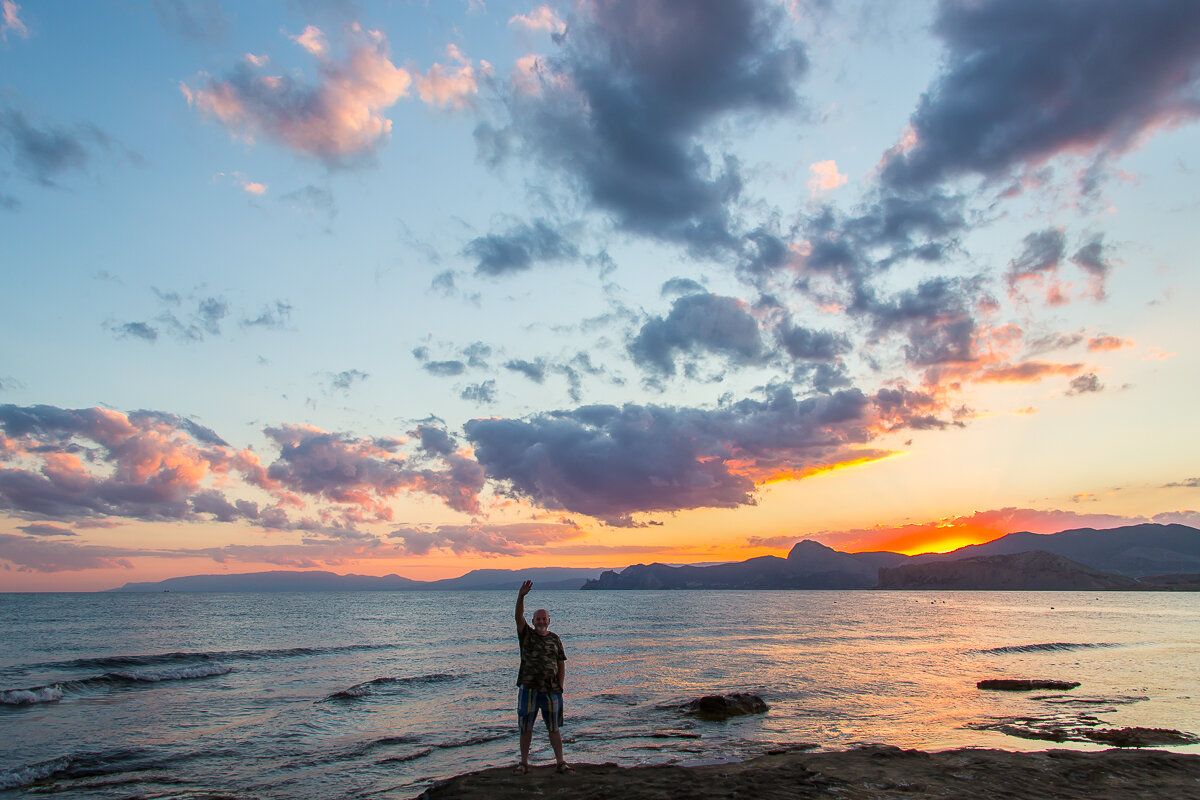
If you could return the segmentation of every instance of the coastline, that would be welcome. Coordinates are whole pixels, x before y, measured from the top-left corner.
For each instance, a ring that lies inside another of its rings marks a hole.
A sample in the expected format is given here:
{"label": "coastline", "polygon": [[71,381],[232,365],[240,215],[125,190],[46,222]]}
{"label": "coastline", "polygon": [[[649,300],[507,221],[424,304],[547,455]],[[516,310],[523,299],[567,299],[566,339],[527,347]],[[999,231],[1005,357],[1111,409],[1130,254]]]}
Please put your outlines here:
{"label": "coastline", "polygon": [[667,765],[620,767],[614,764],[574,764],[575,774],[559,775],[553,765],[533,767],[528,776],[513,776],[511,767],[493,768],[440,781],[419,794],[415,800],[511,800],[539,794],[563,799],[620,797],[624,800],[716,800],[720,798],[880,800],[901,797],[917,800],[940,798],[1022,798],[1026,800],[1121,800],[1132,797],[1200,797],[1200,755],[1175,753],[1164,750],[1111,750],[1089,752],[1072,750],[1016,751],[969,748],[932,752],[874,745],[845,751],[809,752],[814,745],[797,745],[744,761],[695,766]]}

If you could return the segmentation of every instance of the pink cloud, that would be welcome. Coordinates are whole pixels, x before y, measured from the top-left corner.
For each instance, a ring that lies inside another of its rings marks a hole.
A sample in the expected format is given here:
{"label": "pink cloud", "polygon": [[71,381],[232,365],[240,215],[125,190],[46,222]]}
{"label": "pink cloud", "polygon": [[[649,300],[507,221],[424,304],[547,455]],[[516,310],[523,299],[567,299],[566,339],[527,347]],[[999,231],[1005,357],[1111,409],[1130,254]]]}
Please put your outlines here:
{"label": "pink cloud", "polygon": [[810,164],[810,178],[806,184],[813,196],[825,193],[846,184],[848,180],[847,176],[838,172],[836,162],[832,160],[828,160]]}
{"label": "pink cloud", "polygon": [[1111,335],[1099,335],[1088,340],[1087,345],[1088,350],[1094,352],[1109,351],[1113,351],[1133,346],[1134,343],[1130,340],[1124,339],[1120,337]]}
{"label": "pink cloud", "polygon": [[521,15],[515,15],[509,19],[508,24],[514,27],[518,27],[530,31],[537,31],[561,34],[566,30],[566,25],[549,6],[544,5],[536,8],[527,14]]}
{"label": "pink cloud", "polygon": [[29,30],[19,16],[21,6],[11,0],[1,0],[0,7],[0,40],[6,41],[9,31],[21,38],[29,38]]}
{"label": "pink cloud", "polygon": [[422,101],[429,105],[444,109],[459,110],[468,106],[472,97],[478,93],[478,75],[490,74],[491,68],[487,61],[481,61],[478,70],[461,53],[455,45],[451,44],[446,47],[447,54],[452,61],[456,62],[456,66],[444,66],[439,63],[433,64],[426,74],[416,73],[415,78],[418,95]]}
{"label": "pink cloud", "polygon": [[305,86],[290,76],[263,75],[264,58],[245,59],[226,80],[206,76],[199,86],[180,85],[189,103],[203,114],[215,118],[233,133],[251,138],[260,133],[294,150],[336,164],[370,153],[389,137],[393,123],[383,113],[410,90],[414,78],[408,70],[391,63],[387,38],[379,31],[367,31],[357,24],[350,27],[348,53],[342,62],[330,57],[323,33],[311,27],[293,39],[317,60],[319,79],[317,86]]}
{"label": "pink cloud", "polygon": [[472,554],[496,556],[529,554],[548,543],[581,537],[585,533],[574,522],[534,522],[499,525],[443,525],[432,529],[412,528],[398,528],[388,536],[402,541],[400,548],[405,554],[421,556],[436,550],[449,550],[459,555]]}

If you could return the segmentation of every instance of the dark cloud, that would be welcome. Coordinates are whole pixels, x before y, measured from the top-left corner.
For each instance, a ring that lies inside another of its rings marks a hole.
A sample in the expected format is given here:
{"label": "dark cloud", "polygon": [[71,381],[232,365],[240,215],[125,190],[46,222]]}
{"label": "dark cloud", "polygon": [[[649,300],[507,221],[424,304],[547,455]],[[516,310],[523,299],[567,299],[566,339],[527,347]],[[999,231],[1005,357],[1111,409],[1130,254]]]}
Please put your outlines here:
{"label": "dark cloud", "polygon": [[909,121],[916,141],[899,146],[890,154],[881,177],[891,187],[926,187],[965,173],[1000,179],[1016,166],[1035,165],[1064,151],[1087,152],[1101,158],[1127,150],[1147,130],[1195,117],[1200,111],[1194,84],[1200,53],[1200,6],[1191,0],[1048,2],[1041,0],[980,0],[968,3],[942,0],[933,30],[945,41],[944,69],[926,93]]}
{"label": "dark cloud", "polygon": [[157,329],[145,322],[130,322],[126,323],[110,323],[107,328],[118,338],[134,338],[149,342],[155,342],[159,335]]}
{"label": "dark cloud", "polygon": [[843,391],[829,396],[797,400],[788,389],[777,388],[763,401],[747,399],[711,410],[648,406],[584,406],[574,410],[538,414],[526,419],[475,419],[463,427],[489,477],[506,484],[509,491],[550,509],[562,509],[589,515],[616,525],[632,524],[631,514],[708,507],[733,507],[754,502],[754,483],[783,473],[794,474],[816,466],[840,462],[855,452],[854,445],[869,439],[870,401],[858,391]]}
{"label": "dark cloud", "polygon": [[32,523],[25,525],[17,526],[17,529],[29,535],[42,537],[53,536],[77,536],[78,534],[74,531],[54,525],[46,523]]}
{"label": "dark cloud", "polygon": [[0,191],[0,210],[11,212],[17,212],[22,208],[22,203],[16,197]]}
{"label": "dark cloud", "polygon": [[138,551],[121,548],[77,544],[72,542],[48,541],[8,534],[0,534],[0,561],[11,563],[21,571],[44,572],[73,571],[87,569],[108,569],[119,568],[130,569],[134,566],[127,557],[143,554]]}
{"label": "dark cloud", "polygon": [[1102,390],[1103,386],[1094,372],[1075,376],[1070,382],[1070,388],[1067,393],[1070,395],[1075,395],[1098,392]]}
{"label": "dark cloud", "polygon": [[518,359],[509,360],[504,364],[504,368],[521,374],[533,382],[540,384],[544,382],[547,372],[547,364],[545,359],[539,358],[534,361],[530,361]]}
{"label": "dark cloud", "polygon": [[496,276],[529,269],[536,263],[568,260],[579,258],[579,249],[557,229],[545,220],[540,219],[531,224],[518,224],[502,234],[491,234],[471,240],[464,249],[464,254],[478,259],[474,273]]}
{"label": "dark cloud", "polygon": [[292,309],[291,305],[283,301],[278,300],[273,303],[265,306],[258,316],[251,318],[243,318],[240,324],[244,327],[261,327],[273,329],[284,329],[289,322]]}
{"label": "dark cloud", "polygon": [[678,297],[666,318],[653,318],[646,322],[628,345],[628,352],[639,366],[662,375],[675,375],[677,354],[715,354],[724,356],[737,365],[760,362],[766,354],[757,321],[744,302],[738,298],[708,294],[697,294]]}
{"label": "dark cloud", "polygon": [[873,335],[878,336],[900,331],[908,340],[904,350],[907,362],[922,366],[952,362],[966,362],[975,359],[974,342],[978,326],[973,314],[973,307],[988,299],[981,280],[977,278],[936,277],[921,281],[915,289],[903,290],[887,298],[866,297],[857,311],[873,321]]}
{"label": "dark cloud", "polygon": [[339,209],[335,197],[330,189],[309,184],[299,189],[280,196],[280,202],[285,203],[291,208],[306,214],[323,217],[326,221],[327,227],[332,225],[339,213]]}
{"label": "dark cloud", "polygon": [[678,296],[704,293],[706,290],[701,284],[692,279],[675,277],[664,282],[660,290],[660,296],[664,297],[671,296]]}
{"label": "dark cloud", "polygon": [[495,380],[490,379],[481,383],[469,385],[463,389],[460,395],[460,399],[471,401],[483,405],[488,405],[494,403],[496,399],[496,385]]}
{"label": "dark cloud", "polygon": [[12,108],[0,108],[0,144],[11,154],[15,168],[31,181],[47,187],[55,187],[57,179],[68,172],[85,168],[89,159],[88,146],[105,137],[93,127],[82,131],[69,131],[54,125],[38,126],[30,122],[22,112]]}
{"label": "dark cloud", "polygon": [[1185,481],[1172,482],[1164,484],[1159,488],[1200,488],[1200,478],[1196,477],[1184,480]]}
{"label": "dark cloud", "polygon": [[368,379],[370,375],[362,371],[355,369],[345,370],[335,374],[330,374],[328,378],[330,390],[348,392],[355,384],[360,383]]}
{"label": "dark cloud", "polygon": [[1071,258],[1072,262],[1081,269],[1090,277],[1093,287],[1092,293],[1097,300],[1104,300],[1106,293],[1106,281],[1112,269],[1109,259],[1111,248],[1104,243],[1102,235],[1096,235],[1082,245]]}
{"label": "dark cloud", "polygon": [[739,168],[732,156],[706,151],[701,139],[712,124],[731,115],[776,114],[797,108],[796,84],[808,68],[802,45],[784,38],[786,27],[783,7],[753,0],[616,0],[579,6],[564,35],[556,37],[558,54],[539,60],[536,69],[513,87],[508,104],[514,119],[505,131],[482,125],[475,135],[483,161],[495,163],[514,151],[514,140],[542,163],[573,179],[591,205],[610,213],[621,228],[658,238],[686,243],[695,250],[707,252],[736,246],[729,209],[741,191]]}
{"label": "dark cloud", "polygon": [[850,351],[851,343],[845,335],[823,330],[818,330],[786,323],[779,330],[779,339],[784,348],[793,359],[803,361],[831,362]]}
{"label": "dark cloud", "polygon": [[482,342],[477,341],[462,349],[463,354],[467,360],[467,365],[472,368],[479,369],[486,369],[489,365],[487,359],[491,357],[493,351],[490,346]]}
{"label": "dark cloud", "polygon": [[453,377],[463,374],[466,370],[466,365],[462,361],[454,360],[449,360],[445,361],[430,361],[423,364],[422,368],[433,375],[441,377]]}
{"label": "dark cloud", "polygon": [[1065,234],[1060,228],[1050,228],[1042,231],[1031,233],[1024,237],[1022,253],[1010,263],[1010,267],[1006,277],[1011,288],[1024,278],[1038,276],[1057,270],[1066,253]]}
{"label": "dark cloud", "polygon": [[873,399],[881,421],[887,430],[913,429],[918,430],[943,429],[955,423],[946,420],[939,416],[944,410],[944,404],[931,392],[916,391],[903,387],[885,387],[877,392]]}

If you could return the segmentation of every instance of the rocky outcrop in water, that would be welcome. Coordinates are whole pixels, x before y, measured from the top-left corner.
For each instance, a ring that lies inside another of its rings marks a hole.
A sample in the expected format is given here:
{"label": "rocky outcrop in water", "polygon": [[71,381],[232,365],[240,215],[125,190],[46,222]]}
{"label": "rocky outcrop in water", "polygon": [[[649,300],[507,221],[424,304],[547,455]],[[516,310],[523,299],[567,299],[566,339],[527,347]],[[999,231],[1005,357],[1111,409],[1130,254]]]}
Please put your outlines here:
{"label": "rocky outcrop in water", "polygon": [[977,682],[977,688],[983,690],[1017,691],[1050,690],[1065,691],[1080,687],[1080,682],[1071,682],[1052,680],[1024,679],[986,679]]}
{"label": "rocky outcrop in water", "polygon": [[681,707],[684,713],[705,721],[722,721],[732,717],[766,712],[770,708],[760,696],[746,693],[734,693],[727,695],[717,695],[705,696],[691,701]]}

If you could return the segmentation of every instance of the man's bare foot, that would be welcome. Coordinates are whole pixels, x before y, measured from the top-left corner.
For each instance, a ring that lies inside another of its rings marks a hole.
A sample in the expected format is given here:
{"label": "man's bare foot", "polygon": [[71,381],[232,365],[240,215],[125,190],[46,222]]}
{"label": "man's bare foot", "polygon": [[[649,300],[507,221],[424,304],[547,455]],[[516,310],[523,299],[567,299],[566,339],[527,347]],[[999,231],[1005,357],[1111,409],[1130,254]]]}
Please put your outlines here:
{"label": "man's bare foot", "polygon": [[574,769],[570,765],[565,762],[561,762],[557,764],[557,772],[561,774],[574,774]]}
{"label": "man's bare foot", "polygon": [[530,768],[527,763],[521,763],[514,769],[513,774],[516,775],[525,775],[529,774]]}

